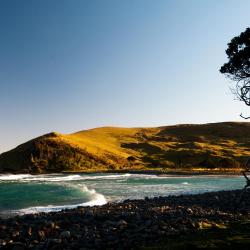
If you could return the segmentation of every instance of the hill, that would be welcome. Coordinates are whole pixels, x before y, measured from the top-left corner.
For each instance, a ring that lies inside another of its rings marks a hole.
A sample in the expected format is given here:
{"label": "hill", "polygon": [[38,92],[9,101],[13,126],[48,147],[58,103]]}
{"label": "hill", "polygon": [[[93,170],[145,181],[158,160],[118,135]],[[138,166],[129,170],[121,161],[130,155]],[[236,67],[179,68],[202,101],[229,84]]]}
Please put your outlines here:
{"label": "hill", "polygon": [[218,169],[222,170],[231,169],[239,169],[245,161],[250,155],[250,123],[223,122],[199,125],[181,125],[150,128],[127,128],[105,127],[82,131],[71,134],[50,133],[34,139],[20,145],[14,149],[0,155],[0,172],[21,173],[46,173],[68,171],[82,171],[86,172],[128,170],[158,170],[162,171],[175,170],[197,170]]}

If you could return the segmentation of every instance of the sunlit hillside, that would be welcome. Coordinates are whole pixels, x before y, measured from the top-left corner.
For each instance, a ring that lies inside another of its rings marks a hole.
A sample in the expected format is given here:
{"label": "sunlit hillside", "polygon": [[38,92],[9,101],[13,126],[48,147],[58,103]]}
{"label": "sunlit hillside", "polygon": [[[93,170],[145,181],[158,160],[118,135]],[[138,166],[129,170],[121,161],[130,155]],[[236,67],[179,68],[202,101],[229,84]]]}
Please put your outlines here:
{"label": "sunlit hillside", "polygon": [[80,171],[131,170],[157,170],[162,171],[185,170],[189,171],[198,170],[215,170],[240,169],[250,154],[250,123],[240,123],[226,122],[224,123],[218,123],[199,125],[181,125],[151,128],[128,128],[106,127],[86,130],[71,134],[65,135],[57,133],[51,133],[37,138],[25,143],[10,151],[0,155],[0,172],[27,172],[36,173],[70,171]]}

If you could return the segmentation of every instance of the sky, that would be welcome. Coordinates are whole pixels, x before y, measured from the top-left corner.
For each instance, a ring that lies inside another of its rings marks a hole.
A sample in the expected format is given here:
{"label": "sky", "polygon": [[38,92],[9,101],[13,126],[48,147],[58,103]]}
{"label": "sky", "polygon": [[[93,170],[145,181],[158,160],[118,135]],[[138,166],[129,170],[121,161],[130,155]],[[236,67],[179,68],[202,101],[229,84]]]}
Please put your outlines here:
{"label": "sky", "polygon": [[203,123],[227,121],[242,121],[238,114],[250,115],[250,110],[243,103],[235,100],[229,88],[235,85],[219,73],[220,66],[227,61],[225,51],[229,41],[250,26],[249,20],[250,0],[224,0],[122,0],[45,0],[41,1],[27,0],[0,0],[0,153],[8,150],[30,139],[52,131],[63,133],[70,133],[99,126],[148,127],[186,123]]}

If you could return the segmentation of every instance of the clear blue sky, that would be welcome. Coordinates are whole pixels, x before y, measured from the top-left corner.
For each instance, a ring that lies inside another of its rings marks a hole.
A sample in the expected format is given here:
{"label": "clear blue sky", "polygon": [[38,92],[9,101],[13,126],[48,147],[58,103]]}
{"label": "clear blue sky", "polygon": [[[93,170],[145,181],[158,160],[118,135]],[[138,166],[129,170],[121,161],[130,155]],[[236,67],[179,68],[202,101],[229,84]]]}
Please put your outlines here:
{"label": "clear blue sky", "polygon": [[218,72],[219,68],[226,60],[225,50],[228,42],[250,25],[249,21],[250,1],[210,0],[157,0],[113,0],[84,0],[47,0],[39,1],[1,0],[0,5],[0,152],[5,151],[29,139],[51,131],[66,133],[99,126],[154,126],[184,123],[200,123],[224,121],[241,121],[239,115],[242,111],[248,116],[250,112],[240,101],[235,101],[229,89],[230,82]]}

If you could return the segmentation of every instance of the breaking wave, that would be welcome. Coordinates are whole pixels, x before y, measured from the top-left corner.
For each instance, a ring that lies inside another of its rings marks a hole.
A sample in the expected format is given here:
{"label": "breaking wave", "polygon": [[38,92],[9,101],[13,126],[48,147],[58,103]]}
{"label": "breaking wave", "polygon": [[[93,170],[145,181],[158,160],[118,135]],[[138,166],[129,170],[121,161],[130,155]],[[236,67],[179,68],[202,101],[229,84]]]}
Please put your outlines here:
{"label": "breaking wave", "polygon": [[28,214],[32,213],[32,214],[36,213],[45,212],[53,212],[60,211],[66,209],[71,209],[76,208],[80,206],[90,206],[103,205],[107,203],[105,196],[99,193],[98,193],[93,189],[88,189],[88,187],[84,185],[78,185],[81,189],[82,192],[87,196],[88,200],[88,201],[82,203],[65,205],[56,205],[38,206],[25,208],[17,210],[12,210],[11,209],[10,214],[15,215],[21,215]]}
{"label": "breaking wave", "polygon": [[148,197],[175,195],[191,193],[199,193],[211,191],[225,190],[241,188],[243,184],[241,176],[223,176],[215,175],[204,176],[164,175],[128,173],[121,174],[111,173],[86,174],[80,173],[64,173],[62,174],[42,174],[38,175],[22,174],[15,175],[11,174],[0,175],[0,216],[5,215],[9,216],[43,212],[59,211],[65,209],[75,208],[79,206],[89,206],[102,205],[110,201],[114,202],[129,199],[141,199]]}
{"label": "breaking wave", "polygon": [[60,182],[70,181],[85,180],[104,179],[118,179],[131,176],[131,174],[124,174],[120,175],[116,174],[110,175],[99,175],[91,176],[86,174],[82,175],[78,174],[72,174],[68,175],[62,174],[50,174],[38,175],[22,174],[19,174],[15,175],[0,175],[0,181],[33,181]]}
{"label": "breaking wave", "polygon": [[[176,176],[172,175],[168,175],[142,174],[133,174],[128,173],[124,174],[71,174],[43,174],[39,175],[23,174],[6,174],[0,175],[0,183],[1,181],[8,182],[14,182],[18,181],[23,182],[33,182],[31,181],[38,182],[65,182],[87,180],[104,180],[115,179],[113,180],[119,179],[134,178],[150,180],[151,179],[172,179],[176,178],[177,179],[181,178],[186,179],[195,178],[197,179],[206,177],[205,175],[199,176],[191,176],[193,175],[185,176],[178,175]],[[211,177],[216,178],[216,177],[220,178],[220,176],[218,175],[210,175],[207,177]],[[233,178],[233,176],[229,177]]]}
{"label": "breaking wave", "polygon": [[27,174],[16,174],[18,175],[10,174],[2,174],[4,175],[0,175],[0,180],[5,181],[21,180],[22,179],[27,178],[33,175]]}

